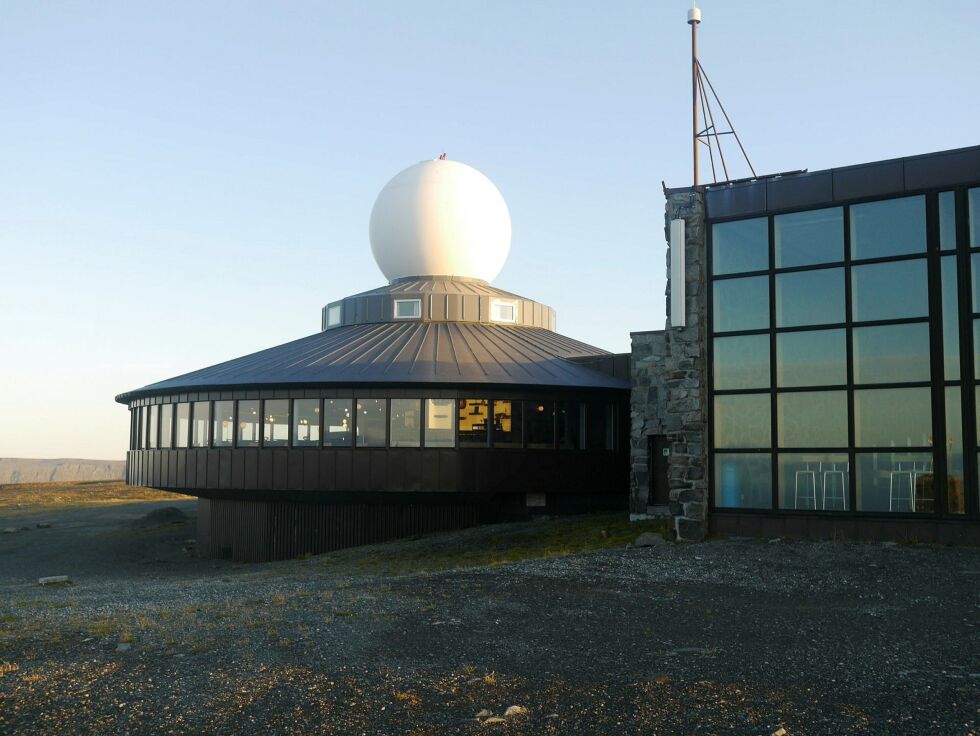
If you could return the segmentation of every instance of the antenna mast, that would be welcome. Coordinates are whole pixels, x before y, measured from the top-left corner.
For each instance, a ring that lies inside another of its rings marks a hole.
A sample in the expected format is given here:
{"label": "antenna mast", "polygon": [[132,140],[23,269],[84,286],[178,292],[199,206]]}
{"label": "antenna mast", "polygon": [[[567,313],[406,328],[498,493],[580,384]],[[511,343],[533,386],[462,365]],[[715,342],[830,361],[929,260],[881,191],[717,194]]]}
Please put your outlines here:
{"label": "antenna mast", "polygon": [[[691,25],[692,65],[692,121],[693,143],[693,182],[695,187],[700,184],[699,166],[699,145],[705,145],[708,149],[713,181],[718,182],[714,156],[714,146],[717,149],[725,180],[730,180],[720,136],[732,134],[753,177],[757,176],[755,171],[727,113],[698,59],[697,46],[697,29],[701,21],[701,11],[693,0],[692,7],[687,14],[687,23]],[[725,119],[728,129],[720,131],[716,128],[711,102],[712,97]],[[703,120],[704,128],[700,127],[699,117]]]}

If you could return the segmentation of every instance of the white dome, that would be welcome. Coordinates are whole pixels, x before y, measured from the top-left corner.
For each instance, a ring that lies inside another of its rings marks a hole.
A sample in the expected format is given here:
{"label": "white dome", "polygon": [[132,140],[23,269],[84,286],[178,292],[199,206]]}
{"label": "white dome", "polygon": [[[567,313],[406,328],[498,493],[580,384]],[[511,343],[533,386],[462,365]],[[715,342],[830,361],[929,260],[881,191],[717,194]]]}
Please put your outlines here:
{"label": "white dome", "polygon": [[475,278],[490,282],[499,274],[509,253],[511,238],[511,223],[508,209],[500,192],[488,178],[474,168],[455,161],[443,160],[427,160],[407,168],[390,180],[377,197],[370,218],[370,240],[373,255],[381,271],[389,281],[412,276],[443,275]]}

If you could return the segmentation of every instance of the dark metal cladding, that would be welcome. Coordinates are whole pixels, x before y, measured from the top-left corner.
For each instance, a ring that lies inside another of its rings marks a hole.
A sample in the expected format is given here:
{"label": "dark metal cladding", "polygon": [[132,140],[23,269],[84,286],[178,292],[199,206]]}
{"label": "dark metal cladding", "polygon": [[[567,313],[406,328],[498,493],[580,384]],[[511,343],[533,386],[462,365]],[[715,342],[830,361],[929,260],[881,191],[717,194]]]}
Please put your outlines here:
{"label": "dark metal cladding", "polygon": [[162,392],[189,391],[243,387],[298,387],[302,386],[384,384],[490,384],[628,390],[630,382],[570,361],[574,358],[609,355],[606,351],[541,328],[454,322],[403,322],[353,325],[316,333],[298,340],[130,391],[115,397],[120,403]]}

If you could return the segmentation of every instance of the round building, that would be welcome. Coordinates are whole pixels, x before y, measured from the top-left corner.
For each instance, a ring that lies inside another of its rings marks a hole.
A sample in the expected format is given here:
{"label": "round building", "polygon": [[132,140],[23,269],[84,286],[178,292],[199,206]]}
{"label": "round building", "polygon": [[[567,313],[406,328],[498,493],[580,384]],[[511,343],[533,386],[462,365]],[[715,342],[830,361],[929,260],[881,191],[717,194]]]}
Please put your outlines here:
{"label": "round building", "polygon": [[378,197],[370,220],[371,249],[388,285],[326,304],[319,333],[121,394],[116,399],[132,410],[127,482],[199,496],[198,547],[202,554],[246,560],[274,559],[491,521],[600,508],[627,508],[629,355],[615,355],[556,333],[553,308],[491,285],[509,252],[511,227],[506,204],[494,185],[474,168],[441,159],[421,162],[395,176]]}

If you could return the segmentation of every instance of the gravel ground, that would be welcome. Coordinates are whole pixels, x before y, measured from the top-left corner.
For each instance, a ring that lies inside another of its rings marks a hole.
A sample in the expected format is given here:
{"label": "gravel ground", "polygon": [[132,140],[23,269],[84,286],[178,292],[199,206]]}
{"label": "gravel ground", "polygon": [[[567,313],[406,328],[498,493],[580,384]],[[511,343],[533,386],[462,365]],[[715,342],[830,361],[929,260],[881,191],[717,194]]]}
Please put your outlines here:
{"label": "gravel ground", "polygon": [[[476,549],[502,533],[531,534],[545,522],[484,528],[282,563],[244,565],[195,559],[187,549],[193,523],[176,515],[141,522],[147,512],[168,504],[191,516],[194,504],[184,502],[72,510],[0,521],[28,529],[0,536],[0,733],[349,734],[774,734],[978,734],[980,696],[980,549],[924,546],[743,540],[607,550],[479,568],[426,570],[424,550],[436,546]],[[38,576],[70,574],[71,585],[39,587]],[[512,705],[524,706],[528,712],[503,716]]]}

